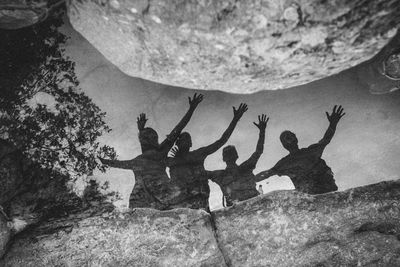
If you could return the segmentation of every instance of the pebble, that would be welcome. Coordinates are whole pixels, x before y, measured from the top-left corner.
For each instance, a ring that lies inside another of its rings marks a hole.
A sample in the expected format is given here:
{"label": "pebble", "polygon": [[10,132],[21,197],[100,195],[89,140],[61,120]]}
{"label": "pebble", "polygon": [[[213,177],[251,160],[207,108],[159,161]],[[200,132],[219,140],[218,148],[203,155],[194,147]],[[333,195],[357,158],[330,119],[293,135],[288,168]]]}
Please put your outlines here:
{"label": "pebble", "polygon": [[120,7],[120,5],[118,1],[116,0],[111,0],[110,2],[110,6],[114,8],[115,9],[119,9]]}
{"label": "pebble", "polygon": [[154,21],[159,24],[163,23],[162,22],[161,19],[156,16],[152,15],[151,17],[153,21]]}

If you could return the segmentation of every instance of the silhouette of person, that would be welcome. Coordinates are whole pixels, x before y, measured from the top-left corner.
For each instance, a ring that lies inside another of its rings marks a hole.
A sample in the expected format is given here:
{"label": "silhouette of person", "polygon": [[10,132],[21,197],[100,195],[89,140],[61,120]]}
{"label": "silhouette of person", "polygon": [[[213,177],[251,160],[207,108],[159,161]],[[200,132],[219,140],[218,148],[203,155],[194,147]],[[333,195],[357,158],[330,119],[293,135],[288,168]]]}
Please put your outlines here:
{"label": "silhouette of person", "polygon": [[167,164],[170,168],[171,180],[180,187],[180,192],[178,197],[179,201],[178,207],[183,207],[195,209],[203,209],[209,212],[209,206],[208,201],[210,190],[208,183],[208,174],[204,167],[204,162],[207,156],[215,152],[225,144],[231,135],[239,120],[247,109],[247,105],[242,103],[237,110],[234,106],[233,109],[234,116],[228,127],[219,139],[210,145],[191,151],[192,143],[191,137],[189,133],[185,132],[180,135],[176,142],[176,146],[171,151],[172,157],[168,158],[168,162]]}
{"label": "silhouette of person", "polygon": [[225,197],[227,206],[231,206],[234,202],[241,201],[257,196],[259,192],[256,187],[256,178],[253,172],[259,159],[263,152],[265,139],[265,132],[267,124],[269,120],[263,113],[262,115],[258,116],[258,124],[254,122],[254,124],[259,130],[259,136],[255,152],[245,161],[241,164],[237,165],[238,154],[235,146],[226,146],[223,150],[223,160],[227,165],[225,170],[218,170],[209,172],[210,179],[219,185]]}
{"label": "silhouette of person", "polygon": [[102,163],[111,167],[125,169],[129,169],[133,171],[135,175],[135,184],[132,192],[130,196],[129,205],[130,208],[147,207],[158,209],[169,209],[169,201],[174,189],[170,184],[166,171],[166,166],[165,164],[169,151],[183,129],[189,121],[194,111],[203,98],[203,95],[194,94],[193,99],[189,98],[189,109],[182,119],[161,144],[158,143],[158,133],[153,129],[145,126],[147,119],[143,113],[138,117],[137,122],[139,133],[139,139],[141,146],[142,154],[131,160],[111,160],[99,158]]}
{"label": "silhouette of person", "polygon": [[342,106],[338,107],[335,105],[331,114],[326,111],[326,115],[329,122],[329,126],[323,137],[318,143],[310,145],[309,147],[300,149],[298,147],[298,141],[295,134],[289,131],[283,131],[280,137],[283,147],[289,151],[289,155],[288,155],[277,162],[276,165],[269,170],[257,174],[257,179],[262,180],[274,175],[284,176],[289,176],[294,185],[296,190],[310,194],[319,194],[336,191],[338,188],[333,177],[333,173],[326,163],[321,157],[325,148],[330,142],[336,130],[336,127],[339,121],[344,115]]}

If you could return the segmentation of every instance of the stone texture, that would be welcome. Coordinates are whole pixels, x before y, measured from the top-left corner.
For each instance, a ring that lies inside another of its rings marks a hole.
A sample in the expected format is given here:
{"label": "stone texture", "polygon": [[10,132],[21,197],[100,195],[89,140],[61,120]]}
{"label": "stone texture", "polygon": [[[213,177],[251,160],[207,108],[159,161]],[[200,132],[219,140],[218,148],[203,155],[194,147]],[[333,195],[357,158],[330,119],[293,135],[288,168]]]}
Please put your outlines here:
{"label": "stone texture", "polygon": [[[28,26],[44,20],[64,2],[68,5],[69,15],[72,25],[81,33],[109,60],[129,75],[167,84],[191,88],[218,89],[230,92],[251,92],[268,89],[280,89],[302,84],[334,74],[367,60],[377,53],[395,34],[400,21],[400,6],[397,0],[314,1],[272,0],[249,1],[241,0],[168,1],[130,0],[5,0],[0,3],[0,28],[15,29]],[[392,77],[393,73],[387,73],[387,77]]]}
{"label": "stone texture", "polygon": [[[186,266],[361,266],[400,266],[400,179],[352,189],[345,191],[312,196],[294,191],[277,191],[242,202],[232,207],[213,212],[211,216],[203,211],[187,209],[179,209],[168,211],[158,211],[150,209],[137,209],[124,213],[118,213],[105,209],[90,209],[70,214],[61,218],[49,220],[16,236],[8,252],[0,263],[0,266]],[[0,218],[0,243],[5,244],[9,237]]]}
{"label": "stone texture", "polygon": [[345,191],[312,196],[294,191],[278,191],[243,202],[233,207],[223,210],[215,211],[214,215],[218,239],[225,257],[229,259],[231,266],[400,266],[400,180],[392,182],[386,182],[352,189]]}
{"label": "stone texture", "polygon": [[384,73],[388,78],[396,80],[400,80],[400,49],[397,49],[385,59],[383,63],[383,67]]}
{"label": "stone texture", "polygon": [[400,31],[398,31],[394,38],[392,38],[388,44],[375,56],[364,64],[358,69],[358,76],[360,80],[364,85],[368,87],[370,92],[373,94],[382,94],[388,92],[393,92],[400,89],[400,71],[399,67],[400,63],[399,57],[400,37]]}
{"label": "stone texture", "polygon": [[33,24],[37,23],[47,18],[48,12],[50,8],[48,5],[48,3],[56,1],[40,0],[31,1],[27,0],[2,0],[0,4],[0,28],[11,29],[16,29],[29,26]]}
{"label": "stone texture", "polygon": [[45,266],[225,266],[223,257],[218,248],[210,221],[210,215],[202,211],[185,209],[180,209],[162,212],[149,209],[137,209],[126,213],[121,214],[111,213],[104,213],[94,216],[90,213],[81,213],[61,219],[50,221],[19,237],[14,241],[10,250],[0,265],[5,266],[22,266],[27,267],[32,266],[36,267]]}
{"label": "stone texture", "polygon": [[376,1],[359,0],[355,1],[295,1],[288,0],[236,1],[220,0],[196,1],[164,1],[160,0],[150,1],[113,0],[107,1],[84,0],[73,1],[69,7],[69,17],[74,28],[82,34],[109,60],[123,71],[129,75],[167,84],[191,88],[212,89],[219,89],[231,92],[252,92],[260,90],[284,88],[302,84],[334,74],[367,60],[377,53],[396,33],[397,26],[400,22],[400,6],[396,0]]}

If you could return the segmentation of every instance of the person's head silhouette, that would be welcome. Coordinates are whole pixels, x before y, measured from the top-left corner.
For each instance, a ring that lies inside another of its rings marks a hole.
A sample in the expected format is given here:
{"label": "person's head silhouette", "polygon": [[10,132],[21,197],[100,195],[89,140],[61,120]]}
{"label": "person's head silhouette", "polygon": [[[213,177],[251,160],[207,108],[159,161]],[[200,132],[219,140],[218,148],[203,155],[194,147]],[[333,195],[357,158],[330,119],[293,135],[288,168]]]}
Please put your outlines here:
{"label": "person's head silhouette", "polygon": [[281,133],[280,138],[282,144],[284,148],[291,152],[298,150],[298,140],[296,136],[293,132],[286,130]]}
{"label": "person's head silhouette", "polygon": [[230,145],[225,147],[224,146],[222,153],[224,163],[225,161],[227,164],[231,163],[235,163],[238,158],[238,154],[236,149],[235,146]]}
{"label": "person's head silhouette", "polygon": [[180,134],[180,135],[176,141],[176,146],[178,147],[179,151],[189,151],[192,146],[192,141],[191,136],[188,132],[184,132]]}
{"label": "person's head silhouette", "polygon": [[139,141],[141,145],[142,149],[142,152],[146,151],[150,149],[158,148],[159,145],[158,140],[158,135],[156,131],[153,128],[147,127],[145,128],[139,132]]}

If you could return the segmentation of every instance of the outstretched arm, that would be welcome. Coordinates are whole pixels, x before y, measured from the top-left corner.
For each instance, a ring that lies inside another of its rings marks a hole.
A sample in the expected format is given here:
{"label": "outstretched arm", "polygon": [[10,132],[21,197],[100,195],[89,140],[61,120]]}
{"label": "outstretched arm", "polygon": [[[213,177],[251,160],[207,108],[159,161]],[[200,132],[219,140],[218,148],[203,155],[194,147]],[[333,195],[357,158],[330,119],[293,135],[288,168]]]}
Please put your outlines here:
{"label": "outstretched arm", "polygon": [[130,160],[125,160],[121,161],[117,160],[111,160],[100,158],[99,158],[102,163],[102,164],[107,165],[114,168],[127,169],[133,170],[134,163],[134,159]]}
{"label": "outstretched arm", "polygon": [[240,165],[241,168],[249,169],[249,168],[253,170],[255,168],[258,161],[263,152],[265,139],[265,132],[267,124],[269,120],[269,116],[268,119],[265,114],[263,114],[258,116],[258,124],[254,122],[253,123],[258,129],[259,127],[259,136],[256,148],[256,150],[251,156],[251,157]]}
{"label": "outstretched arm", "polygon": [[276,163],[273,167],[268,170],[263,171],[254,176],[256,177],[256,182],[259,182],[263,180],[267,179],[272,176],[276,175],[280,176],[285,175],[287,175],[286,170],[290,164],[290,159],[289,159],[286,157],[284,157]]}
{"label": "outstretched arm", "polygon": [[198,96],[196,92],[193,97],[193,98],[188,97],[189,101],[189,109],[182,119],[181,120],[161,144],[159,149],[166,151],[168,154],[168,152],[172,147],[174,143],[182,131],[189,121],[194,111],[197,107],[199,103],[203,100],[203,96],[204,95],[200,94]]}
{"label": "outstretched arm", "polygon": [[208,179],[218,184],[219,185],[221,185],[221,181],[223,178],[222,176],[224,172],[224,170],[215,170],[213,171],[206,171]]}
{"label": "outstretched arm", "polygon": [[204,158],[205,157],[213,153],[223,146],[227,141],[231,135],[241,117],[248,109],[247,105],[243,103],[242,102],[237,110],[234,106],[233,109],[234,116],[229,126],[228,127],[219,139],[213,143],[205,147],[200,148],[193,152],[201,154]]}
{"label": "outstretched arm", "polygon": [[261,172],[254,176],[257,178],[255,179],[257,183],[258,182],[259,182],[269,178],[270,177],[275,175],[279,175],[278,174],[274,168],[271,168],[271,169],[264,171]]}
{"label": "outstretched arm", "polygon": [[341,105],[338,107],[335,105],[331,114],[330,115],[327,111],[326,114],[327,118],[329,122],[329,126],[323,137],[318,143],[319,144],[325,146],[330,143],[330,142],[334,135],[336,130],[336,127],[339,121],[345,114]]}

